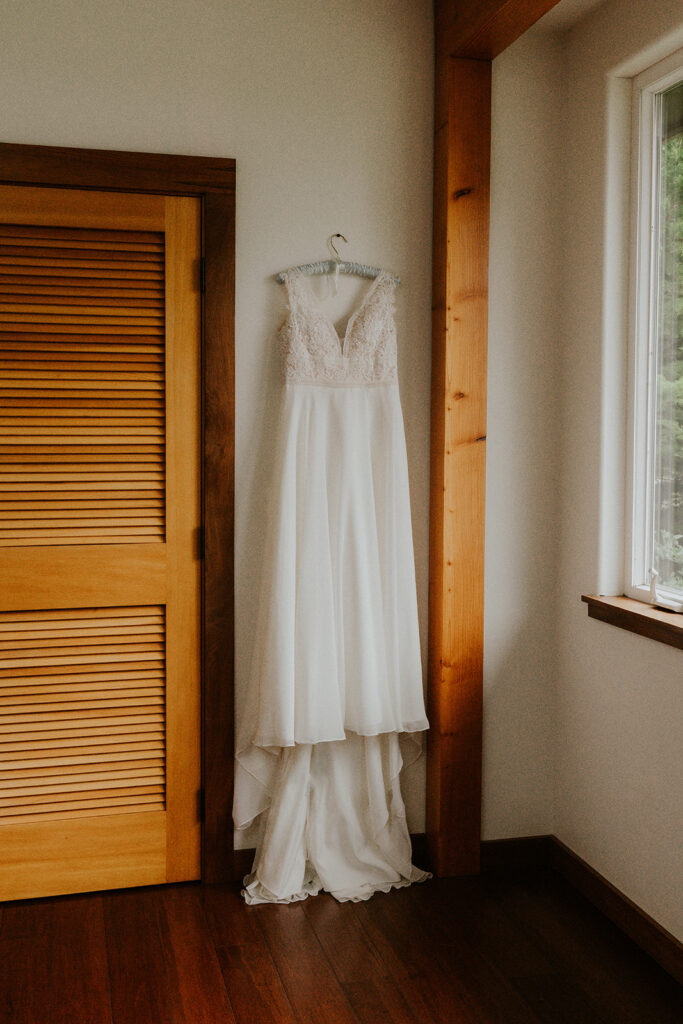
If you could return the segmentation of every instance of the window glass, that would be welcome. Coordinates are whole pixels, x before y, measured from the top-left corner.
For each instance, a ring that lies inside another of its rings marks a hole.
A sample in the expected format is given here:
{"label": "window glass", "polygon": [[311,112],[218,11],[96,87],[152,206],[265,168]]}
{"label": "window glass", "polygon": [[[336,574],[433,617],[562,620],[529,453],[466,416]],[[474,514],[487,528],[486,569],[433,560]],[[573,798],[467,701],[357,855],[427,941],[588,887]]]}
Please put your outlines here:
{"label": "window glass", "polygon": [[657,96],[655,132],[659,169],[656,201],[657,249],[655,288],[656,315],[652,341],[655,350],[652,354],[654,362],[654,449],[651,453],[653,506],[652,535],[649,539],[650,563],[658,572],[658,584],[683,592],[683,81]]}

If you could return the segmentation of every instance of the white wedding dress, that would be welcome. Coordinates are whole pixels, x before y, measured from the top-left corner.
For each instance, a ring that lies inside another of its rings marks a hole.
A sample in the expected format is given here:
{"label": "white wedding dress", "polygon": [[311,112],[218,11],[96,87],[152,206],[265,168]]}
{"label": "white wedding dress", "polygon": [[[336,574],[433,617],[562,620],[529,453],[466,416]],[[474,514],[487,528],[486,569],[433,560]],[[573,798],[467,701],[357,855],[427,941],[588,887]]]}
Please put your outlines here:
{"label": "white wedding dress", "polygon": [[244,879],[246,902],[290,902],[325,889],[341,900],[357,900],[429,877],[411,865],[411,847],[399,782],[400,767],[420,753],[422,731],[428,728],[424,709],[405,440],[398,390],[392,277],[382,271],[349,321],[343,340],[319,307],[303,273],[291,270],[285,277],[290,311],[279,333],[284,351],[285,389],[263,583],[246,706],[238,730],[234,819],[239,830],[266,815],[252,873]]}

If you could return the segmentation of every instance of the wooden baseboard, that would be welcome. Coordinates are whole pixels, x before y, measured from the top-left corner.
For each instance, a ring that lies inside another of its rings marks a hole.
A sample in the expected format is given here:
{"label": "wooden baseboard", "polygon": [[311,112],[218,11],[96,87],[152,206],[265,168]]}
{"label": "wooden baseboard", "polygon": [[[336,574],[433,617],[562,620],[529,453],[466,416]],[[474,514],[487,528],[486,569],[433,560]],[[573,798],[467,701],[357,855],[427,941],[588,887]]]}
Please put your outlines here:
{"label": "wooden baseboard", "polygon": [[253,861],[255,853],[255,849],[249,848],[247,849],[238,849],[233,851],[233,880],[237,881],[241,881],[243,877],[251,871]]}
{"label": "wooden baseboard", "polygon": [[482,842],[482,872],[519,872],[549,869],[558,873],[586,898],[623,932],[679,982],[683,984],[683,944],[587,863],[553,835]]}
{"label": "wooden baseboard", "polygon": [[551,867],[579,891],[619,928],[679,982],[683,985],[683,944],[575,853],[554,836],[551,848]]}
{"label": "wooden baseboard", "polygon": [[537,836],[488,841],[481,841],[481,873],[500,872],[508,873],[540,870],[550,866],[551,848],[554,837],[550,835]]}
{"label": "wooden baseboard", "polygon": [[426,834],[421,833],[419,834],[411,834],[412,852],[412,860],[414,865],[423,870],[434,870],[430,859],[428,841]]}

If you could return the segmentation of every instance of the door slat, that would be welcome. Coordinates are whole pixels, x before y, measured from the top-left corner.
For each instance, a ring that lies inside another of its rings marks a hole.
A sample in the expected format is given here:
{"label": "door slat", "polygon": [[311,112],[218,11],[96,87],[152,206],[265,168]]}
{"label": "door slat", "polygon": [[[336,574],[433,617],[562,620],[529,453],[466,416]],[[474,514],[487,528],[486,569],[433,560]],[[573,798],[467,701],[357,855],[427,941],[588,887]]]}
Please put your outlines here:
{"label": "door slat", "polygon": [[[165,777],[165,688],[164,683],[165,619],[163,606],[0,613],[0,776],[0,822],[31,813],[71,812],[91,807],[94,800],[114,798],[136,804],[139,793],[152,793],[163,805]],[[145,667],[152,662],[157,666],[152,672]],[[40,668],[51,674],[36,676]],[[105,671],[91,671],[100,664]],[[111,671],[119,665],[125,672]]]}

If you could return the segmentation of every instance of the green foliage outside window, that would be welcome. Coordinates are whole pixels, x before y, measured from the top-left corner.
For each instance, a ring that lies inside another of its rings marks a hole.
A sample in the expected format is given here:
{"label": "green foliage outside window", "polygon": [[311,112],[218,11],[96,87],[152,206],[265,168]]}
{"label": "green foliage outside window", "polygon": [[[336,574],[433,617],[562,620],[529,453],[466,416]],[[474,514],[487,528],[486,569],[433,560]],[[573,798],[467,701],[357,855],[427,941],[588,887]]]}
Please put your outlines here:
{"label": "green foliage outside window", "polygon": [[654,482],[655,486],[654,543],[654,565],[659,574],[659,583],[683,591],[683,82],[662,95],[662,141],[660,168],[660,231],[656,401]]}

